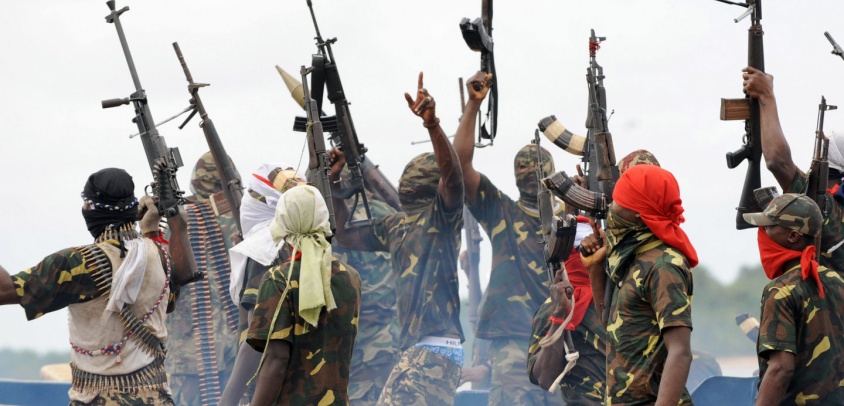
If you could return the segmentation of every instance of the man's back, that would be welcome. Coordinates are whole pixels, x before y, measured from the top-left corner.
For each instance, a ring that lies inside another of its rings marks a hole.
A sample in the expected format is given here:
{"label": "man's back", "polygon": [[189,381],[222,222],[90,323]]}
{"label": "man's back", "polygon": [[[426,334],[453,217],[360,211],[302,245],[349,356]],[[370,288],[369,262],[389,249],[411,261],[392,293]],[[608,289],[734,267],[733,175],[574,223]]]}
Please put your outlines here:
{"label": "man's back", "polygon": [[759,355],[760,377],[764,378],[768,368],[768,351],[786,351],[795,355],[795,370],[782,404],[806,405],[811,404],[823,405],[844,404],[844,391],[840,386],[844,379],[844,313],[840,311],[844,298],[844,279],[840,273],[821,265],[818,270],[825,297],[820,297],[818,286],[811,278],[804,281],[799,264],[767,284],[763,292],[760,332],[757,348]]}

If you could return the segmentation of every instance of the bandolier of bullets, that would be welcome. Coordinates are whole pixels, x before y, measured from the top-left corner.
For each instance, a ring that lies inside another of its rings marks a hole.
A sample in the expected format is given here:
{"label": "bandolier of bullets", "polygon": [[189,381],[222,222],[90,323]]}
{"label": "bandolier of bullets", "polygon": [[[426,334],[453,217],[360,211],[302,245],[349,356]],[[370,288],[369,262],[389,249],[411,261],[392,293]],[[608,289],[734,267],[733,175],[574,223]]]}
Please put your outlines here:
{"label": "bandolier of bullets", "polygon": [[82,393],[102,393],[108,391],[114,391],[125,393],[139,390],[140,389],[163,390],[167,382],[167,378],[164,366],[164,357],[156,358],[150,365],[128,374],[108,376],[95,374],[83,371],[77,368],[75,364],[71,363],[72,375],[73,389]]}
{"label": "bandolier of bullets", "polygon": [[99,296],[109,297],[111,291],[112,273],[112,267],[109,259],[103,250],[94,244],[80,247],[76,250],[82,254],[85,265],[99,292]]}

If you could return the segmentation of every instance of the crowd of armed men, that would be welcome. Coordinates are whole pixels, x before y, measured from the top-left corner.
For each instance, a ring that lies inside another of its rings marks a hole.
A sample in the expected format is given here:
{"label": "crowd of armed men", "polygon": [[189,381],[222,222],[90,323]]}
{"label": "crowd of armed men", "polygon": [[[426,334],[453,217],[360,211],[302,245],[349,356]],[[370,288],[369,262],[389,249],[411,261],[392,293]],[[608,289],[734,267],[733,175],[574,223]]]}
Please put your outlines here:
{"label": "crowd of armed men", "polygon": [[[572,134],[551,116],[539,125],[553,144],[583,159],[586,169],[574,177],[555,170],[554,158],[535,141],[516,152],[512,167],[519,196],[509,197],[496,186],[513,179],[491,179],[474,169],[476,118],[494,86],[494,73],[478,71],[464,85],[469,101],[451,142],[436,115],[436,102],[419,75],[416,95],[404,94],[411,113],[419,117],[434,149],[409,160],[395,188],[384,177],[363,179],[361,157],[348,144],[349,119],[340,108],[331,127],[307,87],[305,68],[298,98],[309,113],[304,125],[312,158],[305,174],[290,164],[267,162],[241,179],[219,142],[195,92],[194,100],[212,149],[196,161],[187,198],[178,195],[174,161],[162,158],[151,163],[154,193],[136,198],[133,177],[123,169],[105,168],[90,175],[82,189],[82,216],[94,241],[50,254],[33,267],[11,274],[0,266],[0,305],[20,304],[29,320],[67,307],[71,353],[70,405],[453,405],[458,386],[487,384],[489,405],[690,405],[691,397],[693,271],[699,257],[682,227],[684,211],[677,179],[645,148],[616,159],[607,129],[599,70],[590,78],[591,126],[587,137]],[[757,404],[844,405],[844,315],[836,304],[844,299],[844,206],[844,140],[818,132],[821,155],[806,173],[795,165],[779,121],[772,76],[749,65],[742,76],[745,102],[725,106],[728,115],[747,106],[749,135],[784,193],[758,193],[757,209],[739,215],[745,227],[758,227],[759,256],[769,282],[762,292],[757,345],[759,372]],[[478,222],[492,245],[490,277],[472,327],[477,341],[472,354],[464,354],[458,271],[472,266],[471,255],[461,255],[461,231],[469,220]],[[147,106],[124,41],[124,47],[138,90],[131,99],[106,101],[103,106],[135,103],[139,129],[151,148],[163,141],[143,115]],[[346,132],[345,147],[325,149],[324,130]],[[119,14],[111,3],[111,22],[119,23]],[[598,43],[593,33],[592,63]]]}

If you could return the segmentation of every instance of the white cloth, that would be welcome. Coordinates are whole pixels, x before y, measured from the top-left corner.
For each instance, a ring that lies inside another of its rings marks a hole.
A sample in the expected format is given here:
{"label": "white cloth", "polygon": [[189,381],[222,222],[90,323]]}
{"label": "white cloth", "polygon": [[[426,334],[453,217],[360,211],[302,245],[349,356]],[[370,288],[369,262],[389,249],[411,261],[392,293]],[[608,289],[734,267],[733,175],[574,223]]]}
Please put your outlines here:
{"label": "white cloth", "polygon": [[[839,134],[831,130],[829,137],[829,144],[828,157],[829,167],[844,172],[844,139],[838,141]],[[844,138],[844,135],[840,136]]]}
{"label": "white cloth", "polygon": [[127,251],[125,257],[113,277],[111,293],[102,318],[103,324],[108,320],[112,313],[119,313],[125,305],[133,306],[137,299],[145,276],[147,264],[147,246],[144,242],[144,237],[139,238],[124,240],[123,244]]}
{"label": "white cloth", "polygon": [[[312,186],[305,185],[291,189],[282,195],[277,207],[275,217],[270,226],[270,231],[275,242],[285,241],[293,247],[293,256],[301,251],[300,270],[298,285],[298,314],[307,322],[313,326],[317,326],[320,312],[324,306],[329,312],[337,307],[331,289],[331,273],[332,249],[325,237],[332,235],[329,219],[329,211],[319,190]],[[295,262],[291,260],[291,269]]]}
{"label": "white cloth", "polygon": [[[277,168],[293,168],[289,165],[280,162],[263,164],[248,178],[247,183],[248,188],[264,196],[265,202],[258,201],[248,193],[243,194],[240,209],[241,213],[240,218],[245,240],[230,250],[230,259],[232,268],[229,292],[233,302],[239,305],[240,301],[240,291],[245,278],[247,259],[251,258],[266,266],[270,264],[279,250],[275,250],[272,258],[265,262],[266,258],[260,253],[269,251],[267,247],[268,227],[275,214],[275,209],[282,194],[269,184],[269,174]],[[250,236],[253,240],[245,245],[244,244]],[[256,232],[260,229],[266,229],[262,232]],[[275,248],[277,244],[271,244]]]}

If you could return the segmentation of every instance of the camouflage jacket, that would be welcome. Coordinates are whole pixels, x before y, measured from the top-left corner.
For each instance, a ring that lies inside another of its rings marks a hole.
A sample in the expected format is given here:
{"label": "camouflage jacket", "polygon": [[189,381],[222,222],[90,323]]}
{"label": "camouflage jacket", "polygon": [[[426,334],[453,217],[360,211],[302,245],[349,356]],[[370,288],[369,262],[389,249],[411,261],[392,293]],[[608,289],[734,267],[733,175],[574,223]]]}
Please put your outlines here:
{"label": "camouflage jacket", "polygon": [[844,279],[841,274],[824,266],[823,261],[818,270],[824,289],[825,297],[821,298],[815,282],[812,278],[803,281],[799,260],[795,262],[784,274],[768,283],[763,292],[761,303],[761,318],[757,348],[759,356],[760,377],[764,380],[767,370],[770,351],[786,351],[795,355],[795,370],[781,405],[821,405],[844,404],[844,391],[840,386],[844,379],[844,314],[841,310],[841,305],[844,301]]}
{"label": "camouflage jacket", "polygon": [[[824,220],[821,233],[821,255],[827,260],[826,264],[833,269],[839,272],[844,272],[844,241],[844,207],[831,194],[827,193],[824,197],[826,209],[823,212]],[[798,171],[795,176],[789,189],[784,191],[784,193],[794,193],[805,194],[808,187],[808,175]]]}
{"label": "camouflage jacket", "polygon": [[[669,327],[692,327],[691,306],[693,287],[692,274],[686,259],[679,251],[659,241],[657,246],[637,255],[623,277],[610,305],[610,319],[606,328],[608,345],[607,364],[607,393],[606,404],[642,405],[653,404],[656,400],[668,352],[662,337],[662,330]],[[691,404],[690,396],[687,389],[681,398],[680,404]]]}
{"label": "camouflage jacket", "polygon": [[363,232],[363,244],[373,251],[387,251],[391,254],[393,271],[396,276],[396,286],[401,334],[400,350],[414,346],[422,336],[450,336],[465,340],[459,318],[460,302],[458,291],[457,259],[460,243],[460,232],[462,228],[462,207],[450,213],[442,208],[442,198],[438,195],[428,208],[419,214],[408,217],[403,211],[378,220]]}
{"label": "camouflage jacket", "polygon": [[[332,264],[331,290],[338,307],[330,312],[322,311],[316,329],[307,323],[297,314],[298,298],[299,262],[295,261],[289,282],[287,276],[291,266],[289,262],[273,268],[266,274],[260,286],[258,303],[255,309],[246,342],[258,351],[263,351],[268,340],[284,340],[291,344],[290,361],[281,388],[280,397],[276,400],[275,405],[348,405],[347,390],[353,346],[357,329],[360,300],[360,279],[356,270],[334,259]],[[282,304],[273,330],[269,331],[272,320],[288,282],[290,288]]]}
{"label": "camouflage jacket", "polygon": [[[481,305],[476,336],[486,339],[505,337],[523,337],[527,339],[531,328],[530,321],[536,311],[550,293],[550,284],[544,265],[543,246],[540,242],[540,219],[538,213],[528,211],[518,202],[512,200],[493,185],[485,175],[481,175],[481,179],[476,200],[469,209],[490,238],[493,253],[491,274]],[[558,214],[563,210],[563,205],[559,204]]]}
{"label": "camouflage jacket", "polygon": [[[216,217],[219,232],[225,247],[225,252],[214,252],[205,244],[200,242],[193,252],[200,270],[206,272],[205,279],[182,287],[178,305],[173,313],[168,316],[166,321],[168,332],[168,356],[166,360],[167,373],[194,375],[198,374],[197,350],[194,335],[194,317],[196,317],[197,289],[205,289],[204,295],[210,299],[211,316],[209,321],[215,334],[213,340],[218,369],[222,371],[232,367],[235,359],[238,346],[237,334],[238,316],[237,308],[232,305],[227,284],[230,277],[230,269],[228,253],[239,231],[231,212]],[[198,238],[198,225],[189,223],[188,232],[191,239]],[[217,228],[211,225],[207,228],[206,233],[215,233]],[[198,202],[191,205],[205,205],[210,208],[206,202]],[[184,207],[190,211],[189,206]],[[205,342],[210,344],[210,339]]]}
{"label": "camouflage jacket", "polygon": [[274,266],[284,262],[281,258],[287,258],[290,253],[283,249],[284,252],[277,257],[275,262],[267,266],[261,264],[251,259],[247,260],[245,275],[241,291],[239,307],[240,311],[240,318],[238,330],[239,334],[239,342],[242,343],[246,340],[246,336],[248,332],[250,320],[249,314],[254,308],[257,303],[260,285],[264,275]]}
{"label": "camouflage jacket", "polygon": [[[582,321],[571,334],[576,349],[579,353],[579,358],[575,366],[562,381],[562,394],[565,399],[568,393],[575,392],[585,397],[599,402],[603,401],[605,391],[606,369],[606,344],[605,340],[606,332],[593,305],[590,304]],[[532,383],[538,385],[538,380],[533,373],[533,367],[536,362],[540,348],[539,341],[546,336],[551,326],[549,320],[553,306],[552,299],[548,298],[539,308],[533,317],[527,368],[529,378]]]}

